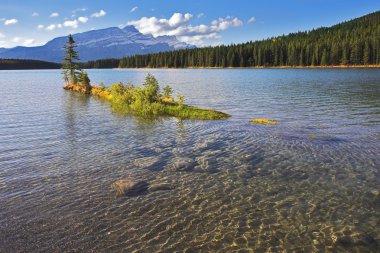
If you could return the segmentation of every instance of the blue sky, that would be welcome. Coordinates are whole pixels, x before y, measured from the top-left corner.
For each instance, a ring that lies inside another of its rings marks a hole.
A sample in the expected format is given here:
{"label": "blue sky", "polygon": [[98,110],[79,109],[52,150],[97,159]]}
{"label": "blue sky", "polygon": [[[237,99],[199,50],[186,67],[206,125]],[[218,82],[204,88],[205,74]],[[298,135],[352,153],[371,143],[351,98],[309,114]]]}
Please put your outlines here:
{"label": "blue sky", "polygon": [[144,0],[140,1],[118,0],[37,0],[30,1],[22,0],[0,0],[0,47],[29,46],[41,45],[56,37],[90,30],[118,26],[133,25],[142,32],[156,36],[163,35],[174,35],[183,41],[201,46],[209,45],[237,43],[260,39],[334,24],[380,10],[380,1],[376,0],[239,0],[232,1],[222,0],[215,1],[197,0]]}

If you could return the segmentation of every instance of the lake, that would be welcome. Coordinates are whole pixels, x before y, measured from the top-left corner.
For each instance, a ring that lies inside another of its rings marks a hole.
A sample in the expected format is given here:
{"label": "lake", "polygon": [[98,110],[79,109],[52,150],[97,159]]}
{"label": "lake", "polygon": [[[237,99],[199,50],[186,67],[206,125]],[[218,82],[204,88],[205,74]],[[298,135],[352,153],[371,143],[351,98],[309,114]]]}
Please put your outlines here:
{"label": "lake", "polygon": [[[62,90],[61,70],[0,71],[0,252],[231,252],[300,251],[304,252],[321,251],[344,251],[375,252],[380,246],[380,69],[192,69],[194,70],[88,70],[92,83],[132,82],[136,84],[142,83],[148,71],[158,79],[161,85],[171,84],[176,93],[185,94],[185,103],[219,110],[233,115],[230,119],[221,121],[180,121],[174,118],[162,118],[152,121],[113,113],[108,102]],[[135,196],[117,196],[111,185],[114,181],[127,178],[144,181],[150,184],[164,183],[172,185],[172,190],[147,191]],[[278,120],[279,124],[271,126],[248,123],[250,118],[266,118]]]}

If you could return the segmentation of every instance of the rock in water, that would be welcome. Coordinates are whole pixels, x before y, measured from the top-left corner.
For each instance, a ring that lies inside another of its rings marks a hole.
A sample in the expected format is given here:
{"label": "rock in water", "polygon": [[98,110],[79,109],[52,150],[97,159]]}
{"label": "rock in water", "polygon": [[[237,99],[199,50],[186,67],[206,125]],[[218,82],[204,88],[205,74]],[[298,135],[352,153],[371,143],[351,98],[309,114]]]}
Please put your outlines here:
{"label": "rock in water", "polygon": [[158,184],[153,184],[149,186],[149,191],[153,192],[154,191],[171,190],[175,188],[174,186],[168,183],[156,183]]}
{"label": "rock in water", "polygon": [[126,195],[129,196],[133,196],[141,194],[147,191],[149,186],[148,182],[142,181],[136,181],[132,179],[121,179],[123,180],[118,180],[113,183],[112,186],[117,192],[118,196]]}
{"label": "rock in water", "polygon": [[169,169],[173,171],[190,171],[194,169],[195,163],[193,159],[184,157],[177,157],[173,159],[172,160]]}
{"label": "rock in water", "polygon": [[142,157],[144,158],[139,158],[134,160],[134,165],[141,168],[148,168],[152,167],[157,164],[160,160],[160,158],[158,157]]}

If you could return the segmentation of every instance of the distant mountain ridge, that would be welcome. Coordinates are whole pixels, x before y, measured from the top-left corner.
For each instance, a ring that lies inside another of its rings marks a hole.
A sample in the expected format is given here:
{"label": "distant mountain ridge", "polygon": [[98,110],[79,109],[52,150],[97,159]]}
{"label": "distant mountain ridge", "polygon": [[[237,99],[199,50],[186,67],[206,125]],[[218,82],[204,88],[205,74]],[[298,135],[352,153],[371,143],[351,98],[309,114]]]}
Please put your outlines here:
{"label": "distant mountain ridge", "polygon": [[[113,27],[74,34],[73,36],[78,46],[77,49],[80,53],[80,61],[88,61],[107,58],[118,58],[140,54],[144,54],[183,49],[195,48],[195,46],[180,41],[174,36],[162,36],[154,37],[151,35],[145,35],[141,33],[133,26],[127,26],[123,28]],[[42,46],[32,47],[17,47],[8,49],[0,48],[0,58],[9,59],[25,59],[40,60],[52,62],[61,62],[63,58],[63,47],[67,40],[67,35],[53,39]]]}

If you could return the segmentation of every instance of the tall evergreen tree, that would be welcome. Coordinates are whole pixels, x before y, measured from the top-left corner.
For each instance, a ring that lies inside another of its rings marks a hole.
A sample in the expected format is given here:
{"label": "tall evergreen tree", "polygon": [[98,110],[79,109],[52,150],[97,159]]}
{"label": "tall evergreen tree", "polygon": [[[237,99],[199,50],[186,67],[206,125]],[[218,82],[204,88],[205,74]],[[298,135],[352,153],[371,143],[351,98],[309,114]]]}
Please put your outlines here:
{"label": "tall evergreen tree", "polygon": [[67,83],[71,83],[76,84],[78,80],[78,76],[79,66],[75,61],[79,60],[78,52],[74,49],[78,46],[75,43],[73,36],[70,34],[67,41],[66,45],[64,45],[64,59],[62,67],[63,69],[63,77],[65,82]]}

